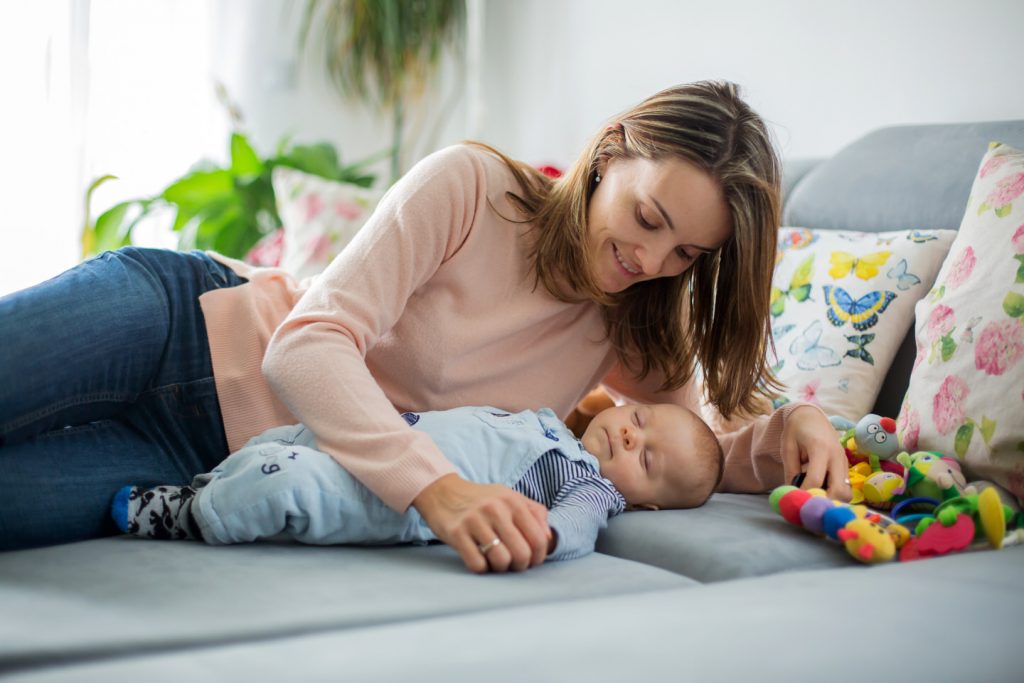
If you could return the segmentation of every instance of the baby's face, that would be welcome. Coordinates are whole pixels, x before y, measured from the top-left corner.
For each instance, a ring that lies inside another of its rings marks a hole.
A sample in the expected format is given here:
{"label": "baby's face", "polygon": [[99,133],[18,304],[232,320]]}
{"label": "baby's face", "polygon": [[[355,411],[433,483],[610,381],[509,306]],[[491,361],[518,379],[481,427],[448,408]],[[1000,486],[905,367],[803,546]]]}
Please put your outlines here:
{"label": "baby's face", "polygon": [[601,475],[612,482],[630,505],[655,508],[683,508],[701,504],[706,496],[697,490],[707,476],[708,464],[695,462],[699,456],[694,434],[696,416],[687,409],[669,404],[655,405],[630,405],[608,408],[595,416],[581,439],[584,446],[599,462]]}

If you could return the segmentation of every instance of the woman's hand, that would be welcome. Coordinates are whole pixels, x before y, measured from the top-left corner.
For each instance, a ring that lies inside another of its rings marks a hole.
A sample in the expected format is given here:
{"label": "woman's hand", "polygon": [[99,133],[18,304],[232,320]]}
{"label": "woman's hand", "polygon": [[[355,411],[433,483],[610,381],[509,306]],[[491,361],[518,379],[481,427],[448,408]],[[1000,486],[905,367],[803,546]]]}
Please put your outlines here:
{"label": "woman's hand", "polygon": [[785,482],[791,482],[797,475],[806,470],[802,488],[823,488],[827,475],[829,496],[842,501],[850,501],[851,489],[849,483],[849,465],[843,448],[840,444],[834,428],[821,411],[811,406],[800,406],[787,415],[782,437],[782,458]]}
{"label": "woman's hand", "polygon": [[[497,572],[520,571],[541,564],[547,555],[551,533],[547,523],[547,509],[542,505],[505,486],[470,482],[450,473],[432,483],[414,499],[413,504],[439,539],[454,548],[471,571],[481,573],[489,570]],[[501,543],[492,545],[496,538]]]}

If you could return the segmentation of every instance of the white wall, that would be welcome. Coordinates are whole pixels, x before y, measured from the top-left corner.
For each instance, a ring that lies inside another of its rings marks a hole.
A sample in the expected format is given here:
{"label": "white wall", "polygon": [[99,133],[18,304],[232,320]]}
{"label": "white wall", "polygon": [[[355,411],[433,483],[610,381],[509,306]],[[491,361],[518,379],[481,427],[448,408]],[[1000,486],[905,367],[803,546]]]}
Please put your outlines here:
{"label": "white wall", "polygon": [[[749,102],[771,122],[784,156],[826,156],[872,128],[888,124],[1024,118],[1024,2],[1018,0],[549,0],[467,0],[482,11],[482,56],[468,77],[446,65],[442,91],[479,93],[479,99],[447,110],[435,144],[446,145],[472,135],[527,161],[567,165],[603,121],[662,87],[697,79],[724,78],[743,84]],[[339,147],[344,160],[356,160],[388,147],[388,121],[362,107],[341,102],[314,64],[299,57],[295,42],[302,0],[210,0],[210,72],[196,76],[197,86],[211,91],[214,78],[224,82],[246,116],[246,126],[260,151],[269,153],[285,133],[304,143],[325,139]],[[80,168],[81,145],[59,143],[75,126],[64,109],[49,103],[63,118],[52,122],[30,106],[39,76],[24,65],[26,52],[14,49],[0,65],[3,103],[0,119],[11,151],[0,191],[0,294],[42,279],[71,264],[78,251],[81,197],[77,191],[54,192],[83,182],[54,172],[57,154],[70,155],[61,167]],[[205,126],[194,115],[173,117],[174,124],[161,123],[152,131],[154,142],[168,139],[168,125],[177,125],[197,157],[202,147],[212,159],[225,156],[224,116],[216,113]],[[155,192],[185,168],[149,145],[128,145],[123,153],[167,176],[148,191]],[[122,175],[121,184],[102,187],[95,209],[108,207],[114,200],[101,194],[130,186],[131,162],[100,170]],[[88,6],[88,0],[41,0],[39,14]],[[27,33],[24,13],[19,21],[0,22],[4,37]],[[127,51],[125,67],[144,57],[134,49]],[[175,0],[166,6],[180,14],[189,0]],[[151,51],[174,55],[176,51],[155,41]],[[189,95],[188,112],[198,111],[200,97]],[[68,31],[51,13],[51,32]],[[180,49],[196,51],[195,40],[182,40]],[[167,105],[154,99],[149,105],[162,113]],[[57,54],[37,62],[59,64]],[[86,139],[85,146],[111,143]],[[112,0],[92,0],[107,8]]]}
{"label": "white wall", "polygon": [[716,0],[631,0],[486,0],[485,121],[482,135],[514,156],[529,160],[570,161],[584,142],[607,118],[663,87],[692,80],[722,78],[741,83],[751,104],[773,124],[781,150],[788,156],[826,156],[870,129],[887,124],[1024,118],[1024,3],[1019,0]]}
{"label": "white wall", "polygon": [[[1017,0],[630,0],[473,0],[483,6],[483,49],[477,110],[463,102],[448,114],[438,145],[476,136],[525,161],[569,164],[588,137],[609,117],[667,85],[702,79],[725,78],[742,84],[748,100],[771,123],[784,156],[826,156],[871,129],[890,124],[1024,118],[1024,91],[1020,70],[1024,62],[1024,2]],[[296,54],[294,36],[302,3],[283,0],[217,0],[220,39],[215,68],[241,104],[255,138],[265,149],[287,131],[305,140],[329,139],[349,158],[363,157],[388,145],[387,122],[358,106],[342,103],[313,65]],[[444,81],[445,91],[467,86],[450,69]]]}
{"label": "white wall", "polygon": [[[301,144],[328,140],[337,148],[344,163],[360,160],[387,149],[391,141],[390,119],[362,105],[341,98],[323,73],[319,56],[299,53],[297,38],[305,2],[301,0],[216,0],[212,4],[217,37],[214,48],[212,72],[228,89],[231,98],[239,104],[245,119],[245,128],[261,153],[271,152],[284,135]],[[434,147],[450,144],[465,137],[465,98],[459,97],[464,88],[464,79],[453,69],[450,59],[442,61],[441,94],[424,120],[422,140],[429,139],[437,118],[442,119]],[[382,163],[379,168],[387,180],[387,165]],[[417,151],[415,158],[423,157],[427,151]]]}

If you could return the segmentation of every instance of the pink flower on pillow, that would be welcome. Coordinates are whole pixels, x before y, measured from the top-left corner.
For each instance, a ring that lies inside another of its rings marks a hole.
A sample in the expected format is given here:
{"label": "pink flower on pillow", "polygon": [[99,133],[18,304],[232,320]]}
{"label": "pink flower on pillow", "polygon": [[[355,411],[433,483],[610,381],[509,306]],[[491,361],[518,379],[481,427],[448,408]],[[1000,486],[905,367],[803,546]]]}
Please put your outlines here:
{"label": "pink flower on pillow", "polygon": [[982,332],[975,347],[975,367],[991,375],[1001,375],[1017,363],[1024,351],[1024,327],[1015,319],[1005,319],[989,323]]}
{"label": "pink flower on pillow", "polygon": [[933,401],[933,421],[940,435],[946,435],[959,427],[964,421],[966,413],[964,404],[969,393],[969,387],[963,379],[952,375],[946,377]]}
{"label": "pink flower on pillow", "polygon": [[1008,159],[1008,155],[1004,155],[991,156],[982,166],[979,172],[979,177],[984,178],[989,174],[999,169]]}
{"label": "pink flower on pillow", "polygon": [[332,240],[326,235],[320,234],[310,241],[307,250],[309,260],[313,262],[321,263],[325,265],[331,260],[331,250]]}
{"label": "pink flower on pillow", "polygon": [[975,255],[972,247],[967,245],[958,255],[954,261],[947,278],[947,283],[951,289],[958,288],[965,281],[969,278],[973,271],[976,261]]}
{"label": "pink flower on pillow", "polygon": [[250,250],[244,257],[244,262],[258,266],[266,266],[275,267],[279,265],[281,261],[283,251],[284,235],[284,230],[280,228],[260,239]]}
{"label": "pink flower on pillow", "polygon": [[929,341],[934,341],[949,334],[955,326],[955,313],[951,307],[941,304],[933,309],[926,322],[926,333]]}
{"label": "pink flower on pillow", "polygon": [[354,203],[346,201],[337,201],[334,206],[335,213],[339,216],[348,220],[354,220],[358,218],[362,215],[363,208]]}
{"label": "pink flower on pillow", "polygon": [[820,379],[816,379],[810,381],[801,387],[799,394],[799,401],[820,405],[816,395],[820,384]]}
{"label": "pink flower on pillow", "polygon": [[899,436],[904,450],[911,451],[917,450],[920,431],[920,424],[918,412],[910,407],[908,403],[904,402],[897,420],[897,432]]}
{"label": "pink flower on pillow", "polygon": [[916,370],[919,365],[923,362],[926,356],[928,349],[922,344],[920,340],[916,340],[917,353],[913,367],[913,370]]}
{"label": "pink flower on pillow", "polygon": [[323,211],[324,203],[320,195],[314,192],[310,192],[301,196],[297,203],[300,208],[303,212],[305,221],[312,221]]}
{"label": "pink flower on pillow", "polygon": [[1018,173],[1005,178],[998,182],[993,190],[985,200],[986,204],[997,210],[1011,203],[1022,194],[1024,194],[1024,173]]}
{"label": "pink flower on pillow", "polygon": [[1012,242],[1017,253],[1024,253],[1024,224],[1022,224],[1016,231],[1012,237]]}

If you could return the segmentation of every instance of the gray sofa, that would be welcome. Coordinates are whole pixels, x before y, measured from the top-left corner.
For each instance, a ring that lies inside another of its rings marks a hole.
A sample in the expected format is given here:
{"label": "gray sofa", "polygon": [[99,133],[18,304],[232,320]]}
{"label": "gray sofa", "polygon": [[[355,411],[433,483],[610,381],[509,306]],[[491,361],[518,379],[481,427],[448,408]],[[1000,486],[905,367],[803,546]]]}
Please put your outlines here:
{"label": "gray sofa", "polygon": [[[594,554],[577,561],[548,564],[523,574],[476,576],[465,571],[455,553],[443,546],[374,549],[266,544],[213,548],[193,543],[166,543],[114,538],[0,555],[0,675],[11,681],[439,680],[497,681],[542,680],[851,681],[902,679],[918,681],[1022,681],[1024,665],[1016,648],[1024,600],[1020,587],[1024,547],[959,554],[926,561],[867,567],[853,562],[840,547],[788,525],[771,511],[765,495],[716,494],[703,508],[688,511],[632,512],[613,519]],[[1024,121],[888,128],[863,137],[827,160],[788,166],[785,224],[868,230],[957,228],[978,163],[991,138],[1024,147]],[[877,411],[895,416],[913,356],[912,344],[897,356]]]}

